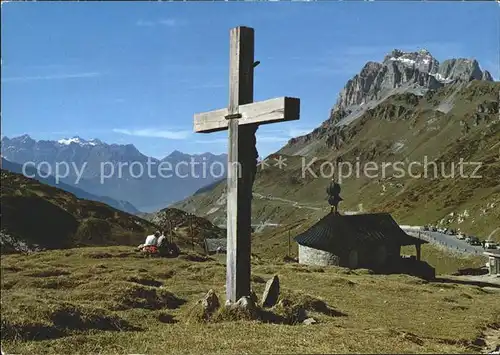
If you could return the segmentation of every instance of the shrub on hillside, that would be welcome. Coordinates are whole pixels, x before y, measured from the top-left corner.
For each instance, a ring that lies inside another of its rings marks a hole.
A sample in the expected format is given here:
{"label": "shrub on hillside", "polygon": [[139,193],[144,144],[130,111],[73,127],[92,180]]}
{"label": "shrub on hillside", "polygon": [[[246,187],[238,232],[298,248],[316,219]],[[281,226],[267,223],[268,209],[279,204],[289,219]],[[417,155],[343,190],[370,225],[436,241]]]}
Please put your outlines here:
{"label": "shrub on hillside", "polygon": [[40,197],[10,196],[2,196],[1,202],[2,218],[2,228],[29,244],[36,244],[46,248],[62,248],[70,246],[70,237],[76,230],[78,226],[78,222],[73,216],[54,204]]}
{"label": "shrub on hillside", "polygon": [[81,222],[75,234],[75,242],[80,244],[89,245],[101,245],[105,244],[110,240],[111,236],[111,225],[107,221],[97,218],[91,217]]}

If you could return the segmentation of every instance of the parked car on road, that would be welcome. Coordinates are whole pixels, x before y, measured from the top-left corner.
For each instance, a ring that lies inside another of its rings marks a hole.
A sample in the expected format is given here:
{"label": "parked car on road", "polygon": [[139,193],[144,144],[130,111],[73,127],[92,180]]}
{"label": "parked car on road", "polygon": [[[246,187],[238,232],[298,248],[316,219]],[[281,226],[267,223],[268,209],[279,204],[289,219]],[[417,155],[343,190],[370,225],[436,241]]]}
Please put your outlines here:
{"label": "parked car on road", "polygon": [[497,249],[498,247],[497,243],[493,241],[489,240],[488,239],[485,243],[485,248],[488,249]]}
{"label": "parked car on road", "polygon": [[472,236],[470,236],[470,245],[475,246],[481,246],[482,244],[478,237]]}
{"label": "parked car on road", "polygon": [[465,235],[461,233],[462,234],[458,234],[457,236],[457,239],[461,240],[465,240],[466,238],[466,236]]}

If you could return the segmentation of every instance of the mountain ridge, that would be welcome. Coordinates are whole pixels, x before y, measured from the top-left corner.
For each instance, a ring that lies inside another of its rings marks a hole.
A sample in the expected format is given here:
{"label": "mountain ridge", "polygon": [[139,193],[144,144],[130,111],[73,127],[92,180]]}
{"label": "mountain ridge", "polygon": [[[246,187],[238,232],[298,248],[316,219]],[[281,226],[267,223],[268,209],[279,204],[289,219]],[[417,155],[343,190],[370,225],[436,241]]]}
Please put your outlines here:
{"label": "mountain ridge", "polygon": [[[161,159],[146,156],[132,144],[108,144],[98,139],[86,140],[78,136],[57,140],[35,140],[26,134],[16,137],[2,137],[2,156],[11,161],[21,165],[27,162],[45,165],[45,169],[55,173],[57,163],[65,162],[72,165],[67,171],[68,175],[60,179],[67,185],[75,186],[95,196],[107,196],[116,200],[127,200],[139,210],[145,212],[152,212],[164,208],[173,203],[189,196],[201,188],[224,176],[213,177],[203,172],[206,167],[218,162],[225,164],[227,160],[227,154],[216,155],[208,152],[192,155],[180,152],[176,150]],[[82,171],[80,177],[78,171]]]}

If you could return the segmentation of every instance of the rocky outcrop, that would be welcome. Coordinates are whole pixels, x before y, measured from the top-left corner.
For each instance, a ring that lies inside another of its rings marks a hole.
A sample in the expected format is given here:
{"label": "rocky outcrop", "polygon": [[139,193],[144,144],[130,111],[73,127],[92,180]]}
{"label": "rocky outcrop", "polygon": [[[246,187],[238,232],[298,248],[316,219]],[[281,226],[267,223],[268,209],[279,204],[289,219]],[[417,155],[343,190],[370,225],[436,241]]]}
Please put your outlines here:
{"label": "rocky outcrop", "polygon": [[479,63],[475,60],[459,58],[460,59],[452,59],[446,60],[439,65],[439,69],[436,75],[438,79],[445,82],[449,82],[457,80],[467,81],[476,80],[484,80],[493,81],[490,73],[486,71],[483,72],[480,68]]}
{"label": "rocky outcrop", "polygon": [[192,236],[195,241],[202,242],[206,238],[225,238],[225,229],[220,228],[206,219],[176,208],[165,208],[155,213],[147,214],[141,216],[154,224],[160,229],[164,231],[165,235],[169,235],[170,229],[175,235],[179,229],[192,230]]}

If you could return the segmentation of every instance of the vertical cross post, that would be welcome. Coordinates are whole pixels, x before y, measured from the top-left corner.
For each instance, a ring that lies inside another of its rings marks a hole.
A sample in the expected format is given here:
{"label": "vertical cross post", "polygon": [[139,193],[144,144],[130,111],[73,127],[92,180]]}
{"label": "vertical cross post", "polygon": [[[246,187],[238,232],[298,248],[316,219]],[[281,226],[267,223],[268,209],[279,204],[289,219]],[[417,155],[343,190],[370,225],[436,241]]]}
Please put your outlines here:
{"label": "vertical cross post", "polygon": [[172,223],[170,219],[168,219],[169,236],[170,242],[171,243],[173,243],[173,238],[172,227]]}
{"label": "vertical cross post", "polygon": [[291,255],[291,237],[290,228],[288,231],[288,257],[292,256]]}
{"label": "vertical cross post", "polygon": [[239,106],[253,102],[253,74],[254,52],[254,29],[246,27],[237,27],[230,30],[230,70],[228,118],[229,143],[227,186],[227,264],[226,287],[226,301],[235,302],[241,297],[250,295],[251,215],[251,198],[253,181],[256,167],[255,146],[255,133],[257,125],[238,126]]}
{"label": "vertical cross post", "polygon": [[194,234],[192,223],[192,216],[190,213],[188,217],[189,221],[189,229],[191,237],[192,246],[192,250],[194,250],[195,249]]}
{"label": "vertical cross post", "polygon": [[228,129],[229,137],[227,183],[227,253],[226,301],[232,303],[244,296],[250,296],[251,248],[251,212],[252,188],[257,168],[256,132],[260,124],[266,124],[300,119],[300,102],[299,98],[284,97],[253,103],[254,30],[247,27],[238,27],[231,30],[230,35],[230,61],[229,104],[228,108],[195,114],[194,119],[194,132],[209,133]]}

